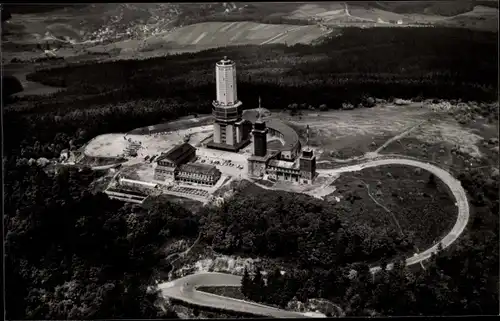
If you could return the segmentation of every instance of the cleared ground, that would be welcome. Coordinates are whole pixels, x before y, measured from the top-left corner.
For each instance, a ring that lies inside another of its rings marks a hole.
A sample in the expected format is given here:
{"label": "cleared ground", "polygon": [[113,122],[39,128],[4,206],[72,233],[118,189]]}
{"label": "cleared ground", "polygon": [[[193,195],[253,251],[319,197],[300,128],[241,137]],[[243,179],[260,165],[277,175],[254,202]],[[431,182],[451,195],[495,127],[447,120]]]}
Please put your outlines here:
{"label": "cleared ground", "polygon": [[85,146],[84,153],[89,156],[100,157],[119,157],[124,155],[124,151],[130,145],[129,138],[134,142],[140,143],[140,147],[137,151],[138,157],[142,157],[158,155],[162,152],[166,152],[172,147],[185,141],[185,137],[189,137],[189,143],[196,146],[209,135],[212,133],[213,126],[203,126],[195,129],[188,129],[171,132],[142,135],[134,134],[107,134],[98,136],[93,139]]}
{"label": "cleared ground", "polygon": [[422,124],[408,133],[409,138],[415,135],[419,140],[430,143],[442,142],[460,146],[463,151],[473,156],[478,155],[478,147],[483,137],[474,129],[460,124],[452,117],[443,112],[435,112],[419,103],[415,103],[407,106],[398,106],[390,104],[380,105],[376,107],[367,109],[358,109],[346,111],[306,112],[299,116],[290,116],[282,112],[282,118],[289,121],[293,127],[299,131],[301,138],[305,138],[305,126],[310,125],[310,143],[321,159],[329,160],[331,152],[340,152],[351,149],[351,153],[345,153],[344,157],[359,156],[365,152],[374,151],[388,139],[404,132],[419,124]]}
{"label": "cleared ground", "polygon": [[[368,109],[359,109],[346,111],[310,112],[303,115],[290,117],[286,112],[272,114],[268,117],[288,121],[298,132],[305,146],[305,126],[310,125],[310,144],[315,151],[318,158],[318,168],[329,168],[342,166],[352,158],[364,157],[366,153],[370,157],[376,154],[398,154],[416,157],[422,160],[427,160],[449,169],[482,166],[495,166],[492,155],[494,147],[498,148],[498,141],[494,141],[494,124],[484,124],[480,127],[477,121],[474,128],[461,125],[452,117],[443,112],[435,111],[419,103],[406,106],[398,106],[387,104]],[[197,147],[198,163],[211,164],[216,165],[225,177],[232,177],[238,180],[248,178],[247,158],[252,152],[252,143],[239,153],[233,153],[204,148],[202,143],[212,135],[212,125],[195,126],[208,121],[205,117],[184,119],[170,126],[179,130],[145,135],[135,134],[120,134],[110,134],[98,136],[89,142],[85,148],[86,157],[119,157],[129,144],[128,139],[141,143],[137,157],[130,157],[122,172],[131,178],[147,181],[153,181],[154,163],[144,160],[146,156],[159,155],[190,137],[189,142]],[[323,198],[336,192],[336,185],[332,183],[337,179],[337,175],[322,175],[311,185],[297,185],[280,182],[272,184],[262,181],[254,182],[260,187],[308,194],[314,197]],[[168,125],[156,125],[135,132],[156,131]],[[279,140],[274,139],[271,144],[280,144]],[[209,190],[211,194],[221,185]],[[221,184],[226,184],[225,179],[221,179]],[[184,125],[187,129],[181,129]]]}

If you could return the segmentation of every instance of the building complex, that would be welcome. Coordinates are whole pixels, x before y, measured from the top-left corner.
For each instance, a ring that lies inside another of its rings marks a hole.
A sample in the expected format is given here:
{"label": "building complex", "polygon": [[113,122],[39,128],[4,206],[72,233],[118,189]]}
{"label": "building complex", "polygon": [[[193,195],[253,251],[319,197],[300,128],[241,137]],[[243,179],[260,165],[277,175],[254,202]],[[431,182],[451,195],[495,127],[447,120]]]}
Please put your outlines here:
{"label": "building complex", "polygon": [[[298,134],[293,129],[283,122],[276,119],[262,120],[261,101],[259,96],[259,111],[257,116],[247,113],[243,113],[242,102],[238,100],[237,92],[236,67],[234,62],[226,58],[216,63],[216,99],[213,103],[212,112],[214,119],[213,139],[207,143],[206,147],[233,152],[237,152],[253,140],[253,149],[252,154],[248,159],[248,176],[278,181],[296,182],[302,184],[310,184],[314,181],[316,174],[316,159],[311,149],[307,148],[302,150]],[[211,186],[215,185],[221,176],[221,172],[213,165],[195,163],[196,155],[196,148],[186,142],[157,157],[154,177],[158,182],[167,180],[199,184]],[[282,144],[268,145],[268,136],[275,136]]]}
{"label": "building complex", "polygon": [[[308,148],[304,149],[299,157],[298,153],[301,147],[297,133],[283,122],[277,121],[272,122],[273,127],[268,129],[265,122],[261,119],[260,104],[259,106],[259,115],[254,124],[254,128],[252,132],[254,145],[253,154],[248,160],[248,175],[255,177],[266,178],[270,180],[295,182],[303,184],[312,184],[316,175],[316,159],[312,150]],[[267,149],[267,133],[282,139],[282,147],[274,149]]]}

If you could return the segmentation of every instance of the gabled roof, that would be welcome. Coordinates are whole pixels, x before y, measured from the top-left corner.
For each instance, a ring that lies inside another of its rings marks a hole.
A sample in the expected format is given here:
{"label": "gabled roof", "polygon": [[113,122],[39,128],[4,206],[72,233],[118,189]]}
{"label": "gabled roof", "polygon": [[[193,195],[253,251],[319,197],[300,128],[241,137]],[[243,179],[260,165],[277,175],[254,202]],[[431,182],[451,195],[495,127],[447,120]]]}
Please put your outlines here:
{"label": "gabled roof", "polygon": [[212,165],[193,163],[186,163],[188,164],[181,165],[179,168],[180,172],[193,173],[195,173],[205,175],[216,175],[219,171],[216,167]]}
{"label": "gabled roof", "polygon": [[156,161],[160,161],[166,159],[172,162],[177,164],[180,158],[187,153],[195,151],[197,149],[188,143],[183,143],[181,144],[176,146],[171,149],[166,153],[158,157]]}

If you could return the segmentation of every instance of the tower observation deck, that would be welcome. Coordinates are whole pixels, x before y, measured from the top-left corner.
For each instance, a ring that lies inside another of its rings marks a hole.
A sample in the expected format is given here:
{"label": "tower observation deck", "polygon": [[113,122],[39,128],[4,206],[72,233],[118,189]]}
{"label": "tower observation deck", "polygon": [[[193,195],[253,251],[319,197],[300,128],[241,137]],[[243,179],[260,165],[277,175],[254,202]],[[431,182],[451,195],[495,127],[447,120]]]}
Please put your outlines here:
{"label": "tower observation deck", "polygon": [[216,63],[216,99],[213,103],[212,113],[217,122],[231,122],[240,120],[242,115],[241,103],[238,99],[237,94],[237,87],[236,64],[231,60],[225,58]]}
{"label": "tower observation deck", "polygon": [[213,142],[209,143],[208,147],[231,150],[237,151],[249,141],[249,133],[252,127],[245,126],[245,122],[242,118],[242,102],[238,100],[237,91],[236,63],[225,56],[223,59],[217,62],[215,67],[216,77],[216,99],[212,103],[212,114],[214,117],[214,129]]}

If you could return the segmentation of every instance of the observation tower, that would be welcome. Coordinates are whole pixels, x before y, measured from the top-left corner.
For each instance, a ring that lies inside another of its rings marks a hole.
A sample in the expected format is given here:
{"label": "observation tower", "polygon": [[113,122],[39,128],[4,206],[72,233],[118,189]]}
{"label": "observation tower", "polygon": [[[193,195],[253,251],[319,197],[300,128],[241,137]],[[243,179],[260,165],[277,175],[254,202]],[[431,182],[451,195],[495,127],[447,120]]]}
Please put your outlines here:
{"label": "observation tower", "polygon": [[237,151],[243,147],[248,143],[251,129],[251,124],[246,124],[247,122],[242,119],[242,102],[238,100],[237,93],[237,85],[236,64],[226,57],[216,63],[215,72],[216,70],[216,99],[212,104],[212,114],[214,117],[214,126],[213,141],[206,145],[211,148],[233,151]]}

